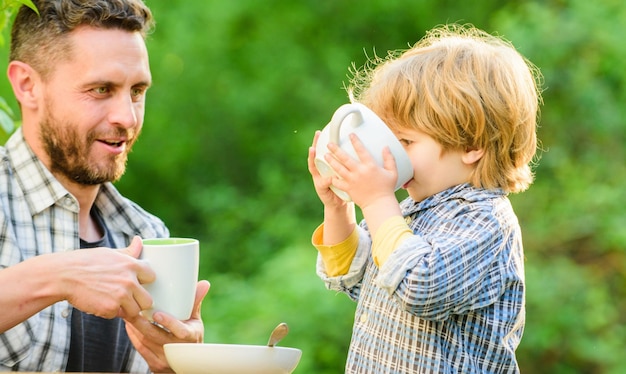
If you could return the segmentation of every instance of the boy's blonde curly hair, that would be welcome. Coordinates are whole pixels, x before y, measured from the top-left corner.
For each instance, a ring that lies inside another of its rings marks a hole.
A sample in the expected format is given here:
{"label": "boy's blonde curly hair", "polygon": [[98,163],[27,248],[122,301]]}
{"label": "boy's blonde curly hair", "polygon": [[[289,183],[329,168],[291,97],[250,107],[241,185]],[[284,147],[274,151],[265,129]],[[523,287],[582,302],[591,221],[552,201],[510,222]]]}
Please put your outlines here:
{"label": "boy's blonde curly hair", "polygon": [[520,192],[528,188],[534,179],[531,166],[537,151],[536,131],[541,101],[540,83],[541,77],[539,70],[516,50],[510,42],[468,25],[442,25],[431,30],[410,49],[390,52],[385,58],[373,57],[362,69],[354,70],[348,89],[351,100],[361,102],[379,115],[391,129],[416,129],[428,134],[441,144],[445,150],[462,149],[484,149],[484,154],[477,164],[470,181],[473,185],[486,188],[500,188],[507,192]]}

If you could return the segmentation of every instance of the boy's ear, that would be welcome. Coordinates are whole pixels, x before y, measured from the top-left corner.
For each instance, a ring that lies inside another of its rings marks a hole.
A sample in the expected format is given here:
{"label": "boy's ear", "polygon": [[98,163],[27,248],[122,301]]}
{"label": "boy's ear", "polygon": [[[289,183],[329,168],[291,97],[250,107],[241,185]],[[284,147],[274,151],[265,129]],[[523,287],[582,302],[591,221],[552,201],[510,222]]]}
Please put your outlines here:
{"label": "boy's ear", "polygon": [[29,65],[20,61],[11,61],[7,69],[7,75],[10,82],[16,98],[19,102],[21,106],[30,107],[37,107],[37,92],[39,76],[35,70]]}
{"label": "boy's ear", "polygon": [[477,162],[482,158],[484,154],[484,150],[479,148],[469,148],[463,153],[462,157],[462,161],[466,164],[471,165]]}

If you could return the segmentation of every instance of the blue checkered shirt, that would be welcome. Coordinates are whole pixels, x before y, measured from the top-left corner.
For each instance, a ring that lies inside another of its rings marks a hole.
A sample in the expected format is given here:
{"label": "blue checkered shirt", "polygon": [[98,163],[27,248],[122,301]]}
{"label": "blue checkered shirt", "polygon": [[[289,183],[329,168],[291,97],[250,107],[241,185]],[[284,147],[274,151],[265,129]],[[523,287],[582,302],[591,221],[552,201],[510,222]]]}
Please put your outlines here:
{"label": "blue checkered shirt", "polygon": [[357,303],[353,332],[346,365],[346,373],[389,374],[428,373],[519,373],[515,352],[521,338],[525,319],[525,294],[523,253],[520,226],[508,199],[502,191],[479,189],[463,183],[418,202],[408,198],[401,203],[402,212],[414,234],[395,249],[380,269],[374,264],[371,254],[371,239],[364,221],[358,226],[359,243],[356,255],[346,276],[327,277],[323,262],[318,256],[317,272],[329,289],[344,292]]}
{"label": "blue checkered shirt", "polygon": [[[0,271],[34,256],[79,248],[78,202],[52,175],[37,158],[25,142],[20,128],[11,137],[5,146],[0,148]],[[65,370],[69,352],[72,306],[65,300],[48,307],[21,323],[0,335],[0,372],[6,371],[61,372]],[[100,212],[117,248],[126,247],[134,235],[146,237],[168,236],[168,232],[162,221],[146,212],[137,205],[121,196],[111,183],[101,185],[95,204]],[[147,362],[133,349],[127,370],[133,373],[149,373]],[[11,286],[1,284],[2,288]]]}

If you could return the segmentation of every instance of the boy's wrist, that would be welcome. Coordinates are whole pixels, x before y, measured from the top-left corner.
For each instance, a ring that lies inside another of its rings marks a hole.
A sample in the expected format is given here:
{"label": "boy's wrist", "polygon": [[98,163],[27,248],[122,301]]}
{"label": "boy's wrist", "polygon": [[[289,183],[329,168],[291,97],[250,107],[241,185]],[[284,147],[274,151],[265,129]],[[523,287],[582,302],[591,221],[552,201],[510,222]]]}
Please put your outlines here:
{"label": "boy's wrist", "polygon": [[325,220],[329,218],[336,218],[338,217],[345,218],[349,221],[355,222],[355,207],[353,202],[345,202],[344,204],[338,205],[324,205],[324,216]]}
{"label": "boy's wrist", "polygon": [[385,215],[388,217],[395,215],[401,212],[400,211],[398,202],[394,195],[384,195],[376,198],[360,206],[360,208],[364,215],[374,215],[378,216]]}
{"label": "boy's wrist", "polygon": [[361,206],[361,210],[368,226],[371,235],[373,238],[378,229],[385,221],[394,216],[401,216],[402,214],[399,204],[394,195],[389,196],[382,196],[373,200],[365,206]]}

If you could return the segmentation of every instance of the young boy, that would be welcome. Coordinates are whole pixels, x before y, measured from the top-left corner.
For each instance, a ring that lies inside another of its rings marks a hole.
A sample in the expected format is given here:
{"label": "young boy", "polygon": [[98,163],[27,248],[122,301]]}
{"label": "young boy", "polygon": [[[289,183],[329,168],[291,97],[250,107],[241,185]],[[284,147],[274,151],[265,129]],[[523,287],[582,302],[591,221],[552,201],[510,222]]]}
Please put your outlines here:
{"label": "young boy", "polygon": [[[506,194],[527,190],[533,178],[530,167],[537,149],[536,129],[540,100],[539,71],[507,42],[468,25],[448,25],[433,29],[411,49],[379,59],[354,74],[349,91],[351,98],[369,107],[382,118],[405,147],[414,168],[414,178],[404,185],[409,197],[398,204],[393,190],[397,177],[393,155],[383,151],[384,167],[378,166],[356,137],[350,139],[360,160],[355,160],[331,143],[326,159],[339,176],[332,178],[321,177],[313,162],[318,132],[309,151],[308,166],[318,195],[324,205],[324,223],[313,233],[313,243],[318,250],[317,272],[329,289],[344,292],[357,303],[353,332],[345,372],[353,373],[519,373],[515,352],[521,338],[525,321],[524,259],[520,227]],[[344,202],[328,188],[332,184],[349,193],[354,203]],[[361,209],[364,220],[357,226],[354,205]]]}

